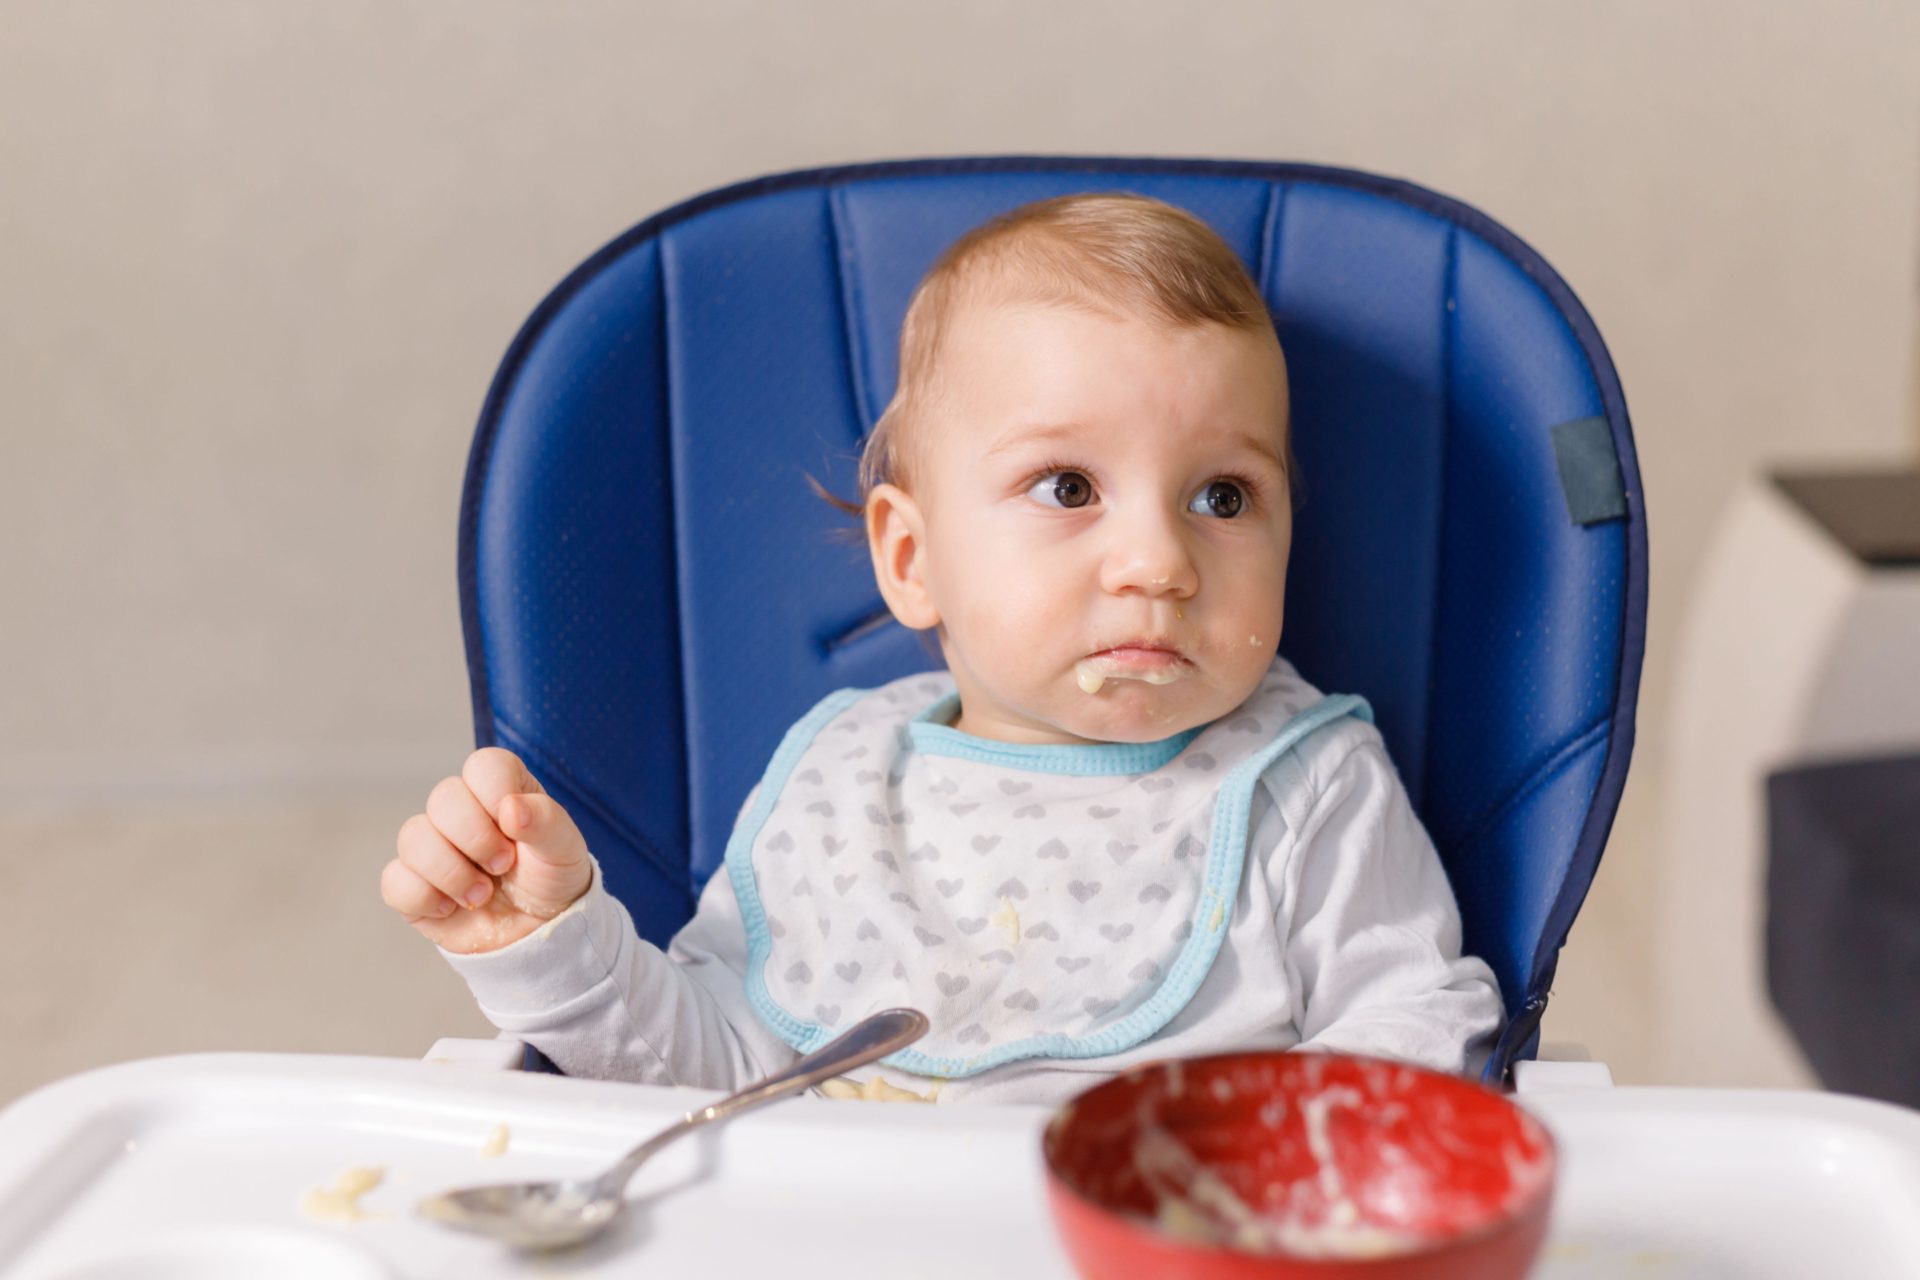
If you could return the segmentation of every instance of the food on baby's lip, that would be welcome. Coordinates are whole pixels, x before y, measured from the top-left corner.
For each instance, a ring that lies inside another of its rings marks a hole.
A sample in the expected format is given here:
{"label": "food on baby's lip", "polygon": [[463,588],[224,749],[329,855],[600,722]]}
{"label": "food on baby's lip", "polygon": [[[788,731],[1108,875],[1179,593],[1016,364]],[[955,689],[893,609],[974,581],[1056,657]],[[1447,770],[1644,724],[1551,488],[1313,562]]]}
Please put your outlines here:
{"label": "food on baby's lip", "polygon": [[892,1084],[880,1075],[876,1074],[864,1082],[855,1082],[844,1077],[829,1079],[818,1086],[823,1096],[834,1099],[856,1099],[869,1101],[935,1103],[945,1080],[937,1078],[927,1092],[922,1093]]}
{"label": "food on baby's lip", "polygon": [[507,1124],[498,1124],[490,1132],[480,1149],[480,1156],[488,1158],[496,1158],[506,1155],[510,1134]]}
{"label": "food on baby's lip", "polygon": [[361,1208],[358,1200],[381,1183],[385,1174],[384,1166],[352,1167],[340,1174],[332,1187],[310,1189],[299,1199],[299,1209],[303,1216],[315,1221],[347,1224],[390,1216],[385,1214],[370,1213]]}
{"label": "food on baby's lip", "polygon": [[1120,651],[1107,651],[1078,660],[1075,667],[1076,680],[1082,691],[1090,695],[1097,694],[1107,680],[1132,679],[1155,685],[1166,685],[1183,678],[1191,669],[1189,662],[1169,652],[1130,648]]}
{"label": "food on baby's lip", "polygon": [[[1215,1249],[1271,1259],[1275,1277],[1295,1275],[1299,1264],[1403,1259],[1420,1274],[1486,1280],[1524,1276],[1544,1240],[1556,1163],[1551,1138],[1536,1120],[1501,1095],[1456,1077],[1381,1060],[1322,1054],[1259,1052],[1147,1064],[1082,1093],[1057,1113],[1044,1138],[1050,1204],[1063,1240],[1084,1275],[1188,1268],[1196,1276],[1214,1274],[1199,1261]],[[1368,1274],[1399,1275],[1388,1266]]]}

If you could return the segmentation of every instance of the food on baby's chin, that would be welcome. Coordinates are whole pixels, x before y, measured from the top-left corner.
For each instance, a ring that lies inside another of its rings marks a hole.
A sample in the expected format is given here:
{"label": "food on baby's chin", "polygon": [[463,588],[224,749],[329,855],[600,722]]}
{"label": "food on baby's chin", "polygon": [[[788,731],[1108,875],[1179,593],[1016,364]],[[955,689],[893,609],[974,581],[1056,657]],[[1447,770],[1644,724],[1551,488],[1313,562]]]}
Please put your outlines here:
{"label": "food on baby's chin", "polygon": [[299,1208],[302,1215],[313,1221],[348,1224],[388,1216],[365,1212],[358,1203],[360,1198],[380,1184],[385,1174],[385,1166],[366,1166],[346,1169],[335,1181],[334,1186],[309,1190],[300,1197]]}
{"label": "food on baby's chin", "polygon": [[507,1152],[510,1132],[507,1124],[499,1124],[494,1127],[480,1148],[480,1155],[487,1158],[495,1158],[503,1156]]}
{"label": "food on baby's chin", "polygon": [[829,1079],[818,1086],[823,1096],[835,1099],[854,1099],[873,1101],[935,1103],[945,1081],[937,1078],[925,1094],[895,1085],[876,1074],[864,1082],[856,1082],[843,1078]]}

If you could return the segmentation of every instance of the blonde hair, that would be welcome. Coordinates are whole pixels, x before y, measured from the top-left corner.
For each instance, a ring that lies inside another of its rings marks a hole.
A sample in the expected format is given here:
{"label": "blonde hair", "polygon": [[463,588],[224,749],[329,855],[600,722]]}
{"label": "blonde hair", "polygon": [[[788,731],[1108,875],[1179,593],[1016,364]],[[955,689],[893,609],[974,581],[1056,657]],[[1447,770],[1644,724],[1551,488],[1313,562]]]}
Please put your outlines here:
{"label": "blonde hair", "polygon": [[[1176,327],[1212,323],[1277,336],[1262,294],[1237,255],[1205,221],[1157,199],[1117,192],[1058,196],[1017,207],[968,231],[942,253],[915,288],[902,324],[896,392],[865,441],[859,467],[860,502],[842,501],[814,482],[820,495],[849,514],[860,514],[871,491],[882,483],[907,484],[912,474],[912,439],[941,393],[938,356],[951,318],[966,304],[987,299],[1013,299],[1148,317]],[[1294,473],[1288,430],[1287,471]]]}

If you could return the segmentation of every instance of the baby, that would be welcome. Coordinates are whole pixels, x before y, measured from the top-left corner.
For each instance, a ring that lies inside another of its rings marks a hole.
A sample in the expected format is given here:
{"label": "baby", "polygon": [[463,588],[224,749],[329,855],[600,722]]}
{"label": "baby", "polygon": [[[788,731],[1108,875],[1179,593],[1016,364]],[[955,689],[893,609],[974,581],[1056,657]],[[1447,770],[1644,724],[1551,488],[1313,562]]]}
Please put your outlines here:
{"label": "baby", "polygon": [[1447,878],[1359,698],[1322,696],[1277,656],[1292,525],[1287,371],[1261,293],[1231,249],[1198,218],[1141,196],[1095,195],[1040,201],[991,220],[951,246],[916,289],[902,330],[899,386],[861,460],[862,515],[878,588],[901,625],[935,634],[948,670],[830,694],[790,729],[745,805],[694,916],[663,952],[637,936],[570,818],[509,751],[480,749],[405,823],[381,881],[384,901],[442,949],[494,1024],[534,1044],[571,1074],[730,1089],[777,1070],[875,1010],[910,1005],[930,1015],[929,1035],[828,1092],[924,1099],[1054,1102],[1138,1061],[1247,1048],[1343,1050],[1468,1071],[1484,1060],[1503,1013],[1489,968],[1460,952],[1461,924]]}

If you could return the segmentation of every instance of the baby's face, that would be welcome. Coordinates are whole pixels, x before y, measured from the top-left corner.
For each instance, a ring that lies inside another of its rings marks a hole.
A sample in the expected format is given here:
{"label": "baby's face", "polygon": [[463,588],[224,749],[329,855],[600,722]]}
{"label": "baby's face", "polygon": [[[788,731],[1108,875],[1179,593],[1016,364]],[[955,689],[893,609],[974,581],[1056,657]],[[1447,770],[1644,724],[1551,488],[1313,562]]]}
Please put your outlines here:
{"label": "baby's face", "polygon": [[1271,336],[1210,324],[1180,327],[1041,304],[972,307],[953,318],[940,356],[945,398],[917,444],[913,495],[893,493],[920,527],[908,582],[888,595],[904,593],[923,609],[908,625],[940,624],[943,649],[962,701],[956,728],[988,738],[1027,743],[1150,742],[1220,717],[1250,696],[1271,663],[1281,630],[1292,515],[1284,466],[1287,395],[1284,361]]}

